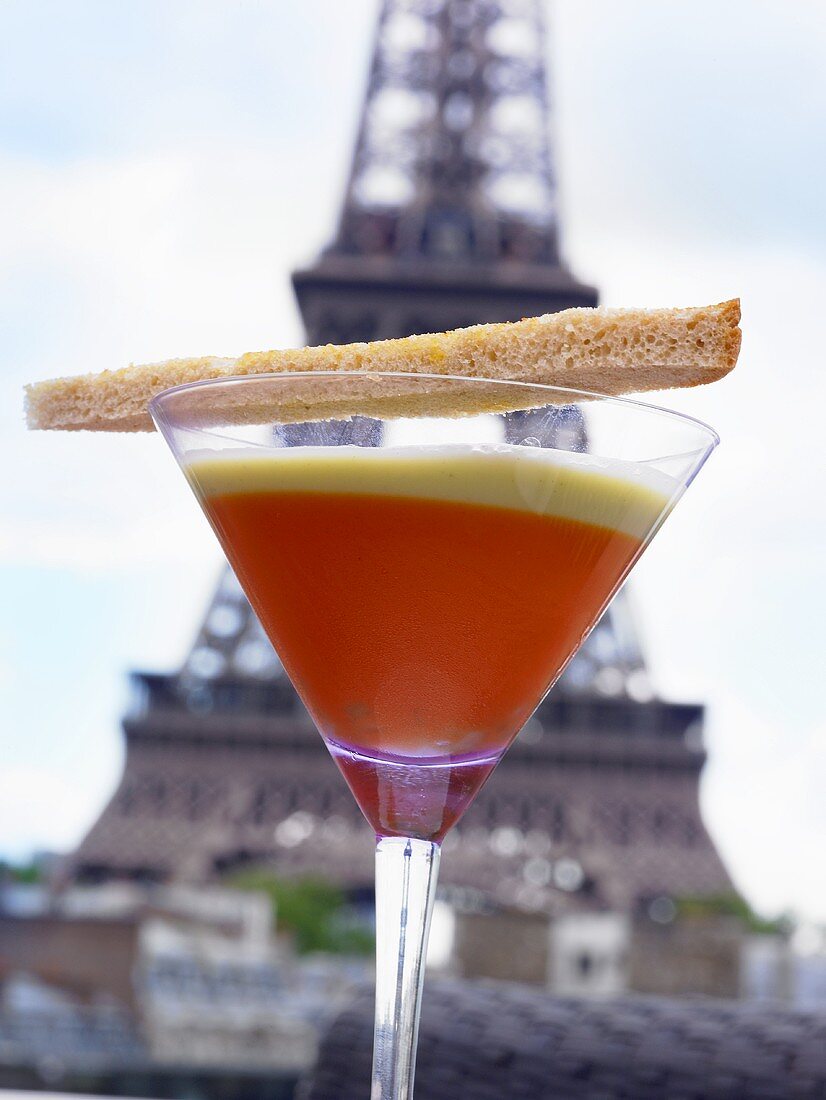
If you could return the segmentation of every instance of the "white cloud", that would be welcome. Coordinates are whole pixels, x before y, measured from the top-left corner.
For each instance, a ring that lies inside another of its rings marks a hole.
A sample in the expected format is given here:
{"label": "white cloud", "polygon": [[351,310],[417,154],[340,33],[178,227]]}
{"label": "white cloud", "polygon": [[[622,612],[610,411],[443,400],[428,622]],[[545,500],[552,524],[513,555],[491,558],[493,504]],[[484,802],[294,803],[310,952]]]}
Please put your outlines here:
{"label": "white cloud", "polygon": [[[45,376],[111,368],[182,354],[229,353],[298,342],[300,332],[284,271],[305,253],[319,226],[311,213],[322,205],[321,188],[286,177],[272,157],[229,148],[220,163],[207,151],[79,162],[57,167],[18,160],[0,163],[0,279],[11,325],[25,308],[29,314],[31,341],[4,370],[0,462],[19,473],[0,484],[0,559],[88,569],[126,568],[162,560],[178,566],[214,554],[210,535],[161,438],[27,435],[21,419],[23,382]],[[37,272],[44,301],[32,301],[31,287],[21,288],[21,272]],[[49,299],[50,281],[71,294],[70,306]]]}
{"label": "white cloud", "polygon": [[[622,226],[632,235],[638,231],[660,233],[664,259],[679,267],[683,244],[690,249],[699,240],[737,246],[794,242],[800,251],[823,251],[825,226],[819,209],[825,165],[823,148],[810,138],[822,128],[826,102],[822,60],[826,39],[826,18],[819,0],[789,4],[782,0],[731,0],[723,6],[711,0],[693,2],[690,18],[673,5],[631,0],[621,5],[607,5],[598,0],[581,0],[576,4],[554,4],[553,64],[556,78],[565,222],[571,230],[598,239]],[[604,273],[596,267],[592,273],[601,281]]]}
{"label": "white cloud", "polygon": [[51,352],[47,362],[25,364],[28,371],[70,373],[110,368],[177,355],[239,353],[253,348],[295,340],[300,332],[283,269],[303,258],[319,236],[318,222],[309,213],[330,201],[319,184],[284,175],[272,157],[241,146],[226,149],[220,161],[207,149],[76,161],[59,167],[21,159],[0,161],[0,230],[4,237],[0,282],[12,291],[22,272],[34,270],[67,282],[74,290],[82,311]]}
{"label": "white cloud", "polygon": [[771,914],[789,910],[816,920],[826,921],[826,896],[821,869],[826,838],[826,803],[822,797],[826,784],[826,757],[823,752],[826,725],[797,731],[770,723],[736,697],[722,695],[715,700],[709,739],[711,760],[704,783],[702,800],[704,815],[738,884],[758,910]]}
{"label": "white cloud", "polygon": [[85,830],[91,825],[95,809],[82,785],[63,775],[56,774],[45,769],[27,768],[4,768],[0,775],[0,847],[5,855],[15,858],[24,858],[34,849],[44,849],[58,851],[68,850],[79,841]]}

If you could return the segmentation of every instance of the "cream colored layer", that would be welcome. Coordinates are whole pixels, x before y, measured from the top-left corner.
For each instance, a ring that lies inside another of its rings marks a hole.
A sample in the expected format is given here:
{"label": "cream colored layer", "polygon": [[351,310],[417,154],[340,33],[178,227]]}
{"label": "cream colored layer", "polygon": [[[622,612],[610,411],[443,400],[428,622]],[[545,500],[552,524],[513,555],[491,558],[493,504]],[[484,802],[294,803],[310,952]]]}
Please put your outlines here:
{"label": "cream colored layer", "polygon": [[471,503],[558,516],[617,530],[644,540],[677,496],[679,482],[642,464],[601,460],[588,455],[504,445],[475,447],[457,445],[398,448],[286,448],[282,450],[250,449],[194,454],[187,463],[186,472],[197,493],[206,496],[259,492],[314,491],[355,494],[374,494]]}

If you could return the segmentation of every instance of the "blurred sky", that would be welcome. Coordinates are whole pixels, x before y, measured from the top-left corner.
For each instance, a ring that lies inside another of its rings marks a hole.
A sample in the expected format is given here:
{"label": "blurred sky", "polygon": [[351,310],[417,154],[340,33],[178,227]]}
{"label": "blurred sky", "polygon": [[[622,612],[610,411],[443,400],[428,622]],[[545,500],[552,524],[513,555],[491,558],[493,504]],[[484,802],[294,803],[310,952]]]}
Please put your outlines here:
{"label": "blurred sky", "polygon": [[[287,277],[291,266],[310,260],[331,234],[364,85],[376,0],[117,0],[0,0],[0,614],[0,853],[21,858],[35,848],[72,846],[97,814],[120,774],[127,669],[174,669],[190,642],[219,569],[220,552],[159,438],[25,434],[20,387],[28,380],[180,355],[225,354],[302,342]],[[826,6],[819,0],[623,0],[557,0],[549,41],[565,254],[577,276],[600,286],[604,304],[694,304],[742,295],[745,333],[741,364],[732,377],[707,390],[663,395],[662,402],[709,420],[724,443],[636,571],[632,592],[657,686],[670,699],[707,701],[710,760],[701,791],[706,819],[740,887],[758,908],[826,919],[826,717],[824,703],[826,521],[823,505],[826,374],[820,321],[826,308]]]}

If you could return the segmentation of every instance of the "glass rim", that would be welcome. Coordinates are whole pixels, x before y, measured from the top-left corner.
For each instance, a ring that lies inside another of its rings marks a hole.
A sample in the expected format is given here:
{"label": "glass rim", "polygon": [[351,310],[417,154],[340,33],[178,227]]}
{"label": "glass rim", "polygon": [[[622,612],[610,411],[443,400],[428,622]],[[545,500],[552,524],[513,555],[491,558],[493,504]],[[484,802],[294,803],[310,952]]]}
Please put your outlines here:
{"label": "glass rim", "polygon": [[[156,413],[167,399],[176,395],[210,386],[301,379],[335,378],[340,379],[388,377],[515,387],[544,391],[570,396],[573,400],[565,403],[574,404],[581,400],[611,404],[660,415],[692,426],[709,437],[711,450],[720,444],[720,436],[712,426],[693,415],[634,398],[560,386],[552,384],[511,379],[494,379],[471,375],[454,375],[396,371],[368,371],[313,370],[309,371],[287,371],[221,376],[182,383],[159,392],[146,405],[157,427]],[[432,419],[457,419],[453,417],[436,415]],[[209,434],[209,428],[196,429]],[[471,415],[488,415],[482,412]],[[276,417],[272,422],[280,423]],[[312,422],[309,416],[305,422]]]}

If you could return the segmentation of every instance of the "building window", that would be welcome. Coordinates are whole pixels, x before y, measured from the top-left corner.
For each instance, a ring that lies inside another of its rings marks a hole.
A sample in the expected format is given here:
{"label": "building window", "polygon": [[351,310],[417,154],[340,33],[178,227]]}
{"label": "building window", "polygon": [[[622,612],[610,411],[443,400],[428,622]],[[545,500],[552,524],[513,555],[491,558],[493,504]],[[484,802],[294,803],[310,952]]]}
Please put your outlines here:
{"label": "building window", "polygon": [[590,953],[586,951],[582,951],[576,956],[575,965],[576,972],[578,977],[583,980],[587,980],[590,976],[594,968],[594,960]]}

